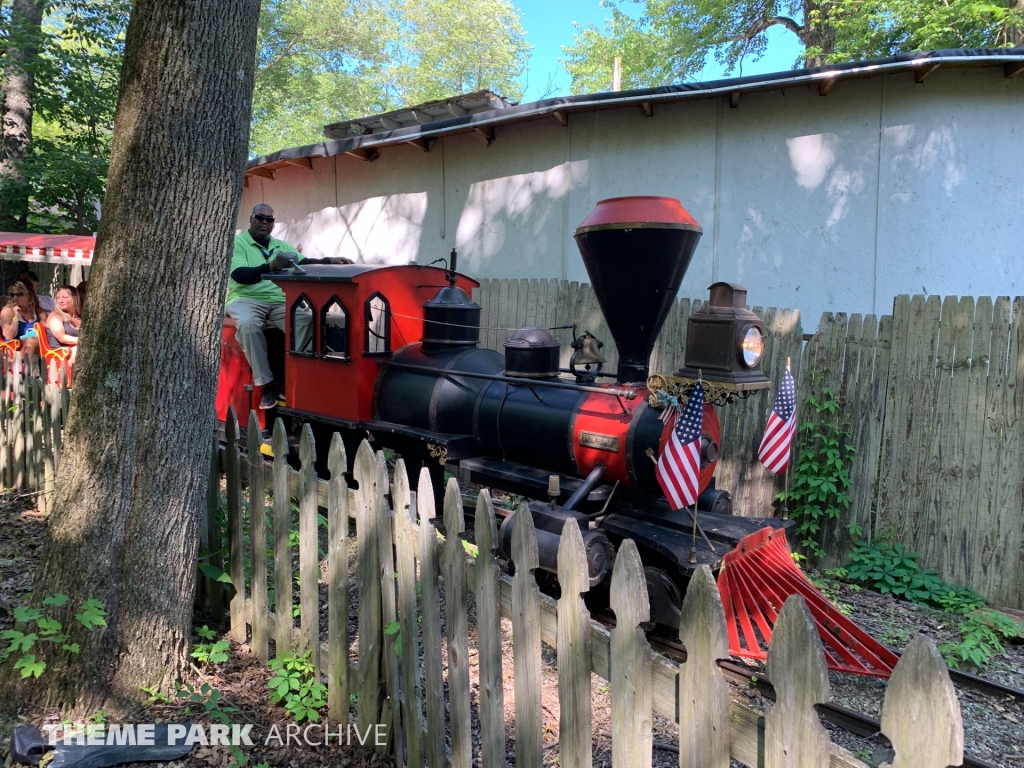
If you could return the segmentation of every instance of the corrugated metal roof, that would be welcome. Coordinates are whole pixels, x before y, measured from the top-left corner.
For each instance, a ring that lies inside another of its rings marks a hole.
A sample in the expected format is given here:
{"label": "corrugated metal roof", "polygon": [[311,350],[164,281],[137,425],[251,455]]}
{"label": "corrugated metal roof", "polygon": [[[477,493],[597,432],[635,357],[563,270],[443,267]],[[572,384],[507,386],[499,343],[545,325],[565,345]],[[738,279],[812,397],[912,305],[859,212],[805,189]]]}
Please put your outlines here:
{"label": "corrugated metal roof", "polygon": [[[735,106],[743,93],[774,90],[802,85],[816,85],[824,96],[838,81],[901,72],[912,73],[919,83],[938,67],[1002,67],[1005,78],[1014,77],[1024,70],[1024,48],[1002,49],[969,49],[905,53],[885,58],[761,75],[615,92],[608,92],[550,99],[525,104],[504,106],[445,118],[439,105],[457,102],[461,98],[477,97],[484,92],[418,106],[387,115],[335,124],[326,128],[339,138],[320,143],[281,150],[249,161],[246,174],[274,178],[274,169],[287,165],[311,166],[311,158],[348,154],[372,161],[382,148],[403,144],[413,144],[428,152],[430,141],[444,136],[473,133],[488,143],[494,139],[494,128],[544,118],[554,118],[565,126],[572,113],[636,106],[651,114],[656,105],[687,100],[727,96]],[[430,109],[431,121],[404,124],[390,116],[424,111]],[[368,129],[367,133],[354,133],[362,128]]]}

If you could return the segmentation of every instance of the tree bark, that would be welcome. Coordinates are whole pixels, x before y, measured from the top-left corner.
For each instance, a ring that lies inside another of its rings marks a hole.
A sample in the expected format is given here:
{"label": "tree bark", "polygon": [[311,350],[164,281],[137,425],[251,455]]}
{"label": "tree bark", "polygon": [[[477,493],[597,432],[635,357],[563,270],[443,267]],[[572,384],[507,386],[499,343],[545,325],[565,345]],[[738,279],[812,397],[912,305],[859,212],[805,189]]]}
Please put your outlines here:
{"label": "tree bark", "polygon": [[56,592],[71,597],[57,617],[68,628],[83,599],[101,599],[107,612],[107,628],[87,632],[74,628],[83,649],[78,656],[49,657],[47,670],[32,690],[33,698],[80,713],[102,708],[115,714],[131,711],[143,685],[169,690],[187,668],[197,547],[196,528],[206,491],[227,267],[247,156],[259,0],[137,0],[127,30],[108,181],[75,374],[75,386],[49,526],[33,591],[33,604]]}
{"label": "tree bark", "polygon": [[801,38],[808,52],[805,60],[808,67],[822,66],[828,62],[828,56],[834,53],[835,49],[836,35],[835,30],[829,21],[830,2],[820,2],[816,0],[804,0],[804,17],[803,32]]}
{"label": "tree bark", "polygon": [[27,155],[32,133],[33,104],[35,87],[34,64],[38,56],[43,12],[43,0],[12,0],[11,12],[10,47],[7,52],[9,63],[3,76],[2,141],[0,145],[0,230],[24,230],[27,222],[29,191],[21,171],[22,162]]}

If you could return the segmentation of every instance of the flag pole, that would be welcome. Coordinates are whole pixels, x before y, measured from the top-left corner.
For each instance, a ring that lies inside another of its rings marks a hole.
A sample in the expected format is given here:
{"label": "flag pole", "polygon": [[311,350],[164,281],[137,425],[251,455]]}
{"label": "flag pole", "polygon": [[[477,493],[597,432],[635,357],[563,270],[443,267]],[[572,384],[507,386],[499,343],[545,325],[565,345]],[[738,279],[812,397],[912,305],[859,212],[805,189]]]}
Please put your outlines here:
{"label": "flag pole", "polygon": [[[788,520],[789,516],[788,499],[788,490],[790,478],[790,473],[793,461],[793,450],[795,446],[796,440],[792,440],[789,449],[790,455],[786,470],[784,484],[784,496],[781,511],[782,520]],[[787,371],[791,370],[791,358],[787,356]],[[794,425],[798,419],[795,418],[796,404],[794,401]]]}
{"label": "flag pole", "polygon": [[[688,564],[697,564],[696,540],[698,527],[697,518],[697,502],[695,497],[692,507],[693,528],[692,533],[691,546],[688,557]],[[702,380],[702,370],[698,369],[698,379],[697,384],[700,385]]]}

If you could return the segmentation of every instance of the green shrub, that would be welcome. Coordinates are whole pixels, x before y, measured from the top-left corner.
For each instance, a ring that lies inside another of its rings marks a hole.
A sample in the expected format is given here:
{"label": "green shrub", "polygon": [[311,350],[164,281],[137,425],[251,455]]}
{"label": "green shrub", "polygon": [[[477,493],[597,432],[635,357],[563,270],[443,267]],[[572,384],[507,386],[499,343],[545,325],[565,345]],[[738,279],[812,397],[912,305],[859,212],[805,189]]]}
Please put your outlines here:
{"label": "green shrub", "polygon": [[[785,501],[790,510],[790,517],[796,522],[795,535],[800,546],[813,557],[819,558],[825,555],[820,539],[828,521],[838,520],[846,514],[850,505],[850,476],[849,467],[856,449],[849,443],[849,423],[843,416],[837,394],[827,387],[822,387],[820,396],[809,395],[803,402],[803,414],[814,414],[817,420],[805,421],[798,429],[800,450],[793,469],[792,482],[787,493],[779,494],[779,499]],[[812,385],[821,383],[825,374],[812,370],[808,375]]]}
{"label": "green shrub", "polygon": [[267,683],[273,703],[283,703],[285,708],[294,718],[297,723],[306,719],[317,723],[320,718],[319,710],[326,706],[327,687],[314,679],[312,664],[309,651],[301,655],[287,653],[270,660],[269,665],[276,675]]}
{"label": "green shrub", "polygon": [[990,609],[974,611],[960,628],[962,639],[959,643],[944,643],[939,645],[939,650],[950,667],[958,668],[964,662],[979,668],[985,668],[994,656],[1004,653],[1003,640],[1013,638],[1024,632],[1024,624],[1019,624],[1001,612]]}
{"label": "green shrub", "polygon": [[906,551],[902,544],[876,540],[872,542],[858,542],[850,554],[850,562],[846,567],[846,578],[853,582],[865,585],[885,594],[890,594],[912,602],[951,612],[966,613],[984,606],[984,599],[969,588],[952,586],[943,581],[934,570],[922,568],[918,562],[918,554]]}

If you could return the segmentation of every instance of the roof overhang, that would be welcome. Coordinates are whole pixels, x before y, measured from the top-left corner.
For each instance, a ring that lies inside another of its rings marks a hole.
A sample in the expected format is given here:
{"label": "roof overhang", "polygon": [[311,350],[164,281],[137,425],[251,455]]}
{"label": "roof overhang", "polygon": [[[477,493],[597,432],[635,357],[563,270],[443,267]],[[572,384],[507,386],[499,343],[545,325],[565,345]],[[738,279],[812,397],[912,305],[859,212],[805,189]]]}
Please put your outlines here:
{"label": "roof overhang", "polygon": [[[311,169],[313,158],[345,154],[373,161],[385,147],[411,144],[428,151],[432,141],[445,136],[474,134],[487,145],[494,139],[495,128],[542,119],[553,119],[563,126],[568,125],[569,117],[575,113],[635,107],[650,117],[658,105],[683,101],[727,96],[731,107],[737,107],[743,94],[803,86],[816,86],[820,95],[825,96],[841,81],[904,72],[913,75],[916,82],[921,82],[938,68],[1001,67],[1006,78],[1016,77],[1024,70],[1024,48],[1002,49],[949,50],[900,54],[885,58],[769,74],[635,90],[590,94],[551,99],[432,121],[427,123],[281,150],[249,161],[245,175],[275,179],[277,168],[298,165]],[[372,117],[336,126],[366,123]]]}
{"label": "roof overhang", "polygon": [[95,236],[73,235],[54,235],[23,233],[0,232],[0,259],[12,261],[45,262],[45,263],[91,265],[96,241]]}

